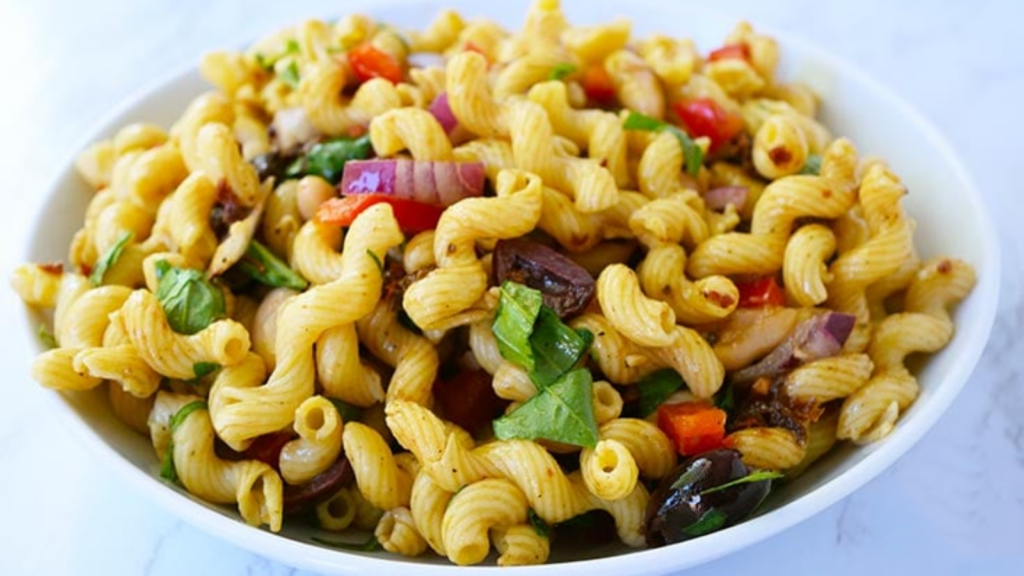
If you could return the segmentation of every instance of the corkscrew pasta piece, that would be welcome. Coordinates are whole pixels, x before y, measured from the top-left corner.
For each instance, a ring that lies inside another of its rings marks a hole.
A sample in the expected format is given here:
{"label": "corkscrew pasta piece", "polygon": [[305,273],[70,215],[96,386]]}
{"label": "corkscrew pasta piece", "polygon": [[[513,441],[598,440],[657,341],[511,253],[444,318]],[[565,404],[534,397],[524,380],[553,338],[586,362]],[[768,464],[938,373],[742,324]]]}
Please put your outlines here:
{"label": "corkscrew pasta piece", "polygon": [[976,279],[973,269],[962,261],[940,257],[926,262],[916,276],[907,291],[904,312],[888,316],[877,325],[868,348],[868,353],[875,365],[875,371],[869,382],[845,399],[840,415],[838,437],[859,442],[872,442],[884,437],[891,432],[899,415],[917,396],[919,388],[916,378],[905,365],[906,356],[914,352],[934,353],[944,347],[953,338],[954,326],[948,309],[962,300],[974,286]]}
{"label": "corkscrew pasta piece", "polygon": [[744,463],[754,468],[773,470],[780,470],[790,468],[799,464],[806,455],[806,445],[797,438],[792,430],[779,427],[755,427],[737,431],[728,435],[727,440],[730,445],[741,453]]}
{"label": "corkscrew pasta piece", "polygon": [[[430,405],[432,401],[432,389],[440,363],[437,351],[432,343],[423,336],[415,334],[401,324],[394,309],[394,303],[382,300],[368,315],[359,320],[356,325],[361,341],[373,355],[395,369],[387,386],[386,398],[388,402],[398,399],[413,401],[423,405]],[[382,394],[374,388],[373,395]],[[377,396],[377,401],[384,399]],[[366,366],[365,371],[372,370]]]}
{"label": "corkscrew pasta piece", "polygon": [[808,224],[797,229],[787,243],[783,260],[783,282],[787,296],[790,300],[802,306],[815,306],[825,301],[828,297],[826,284],[832,281],[832,274],[828,271],[827,262],[835,252],[836,246],[835,236],[829,228],[820,224]]}
{"label": "corkscrew pasta piece", "polygon": [[221,460],[214,452],[215,433],[207,409],[203,407],[189,413],[171,434],[173,444],[171,457],[178,477],[183,485],[192,493],[212,503],[237,503],[242,518],[251,525],[267,525],[272,532],[280,531],[282,525],[283,507],[283,485],[280,477],[269,465],[255,460],[229,461]]}
{"label": "corkscrew pasta piece", "polygon": [[791,117],[783,115],[773,115],[763,122],[755,135],[752,153],[754,165],[760,175],[772,181],[799,172],[805,164],[808,156],[808,147],[804,134]]}
{"label": "corkscrew pasta piece", "polygon": [[279,466],[282,479],[289,484],[298,485],[308,481],[328,468],[338,457],[342,447],[342,420],[333,404],[323,396],[312,396],[299,405],[295,415],[294,428],[298,438],[285,444],[279,456]]}
{"label": "corkscrew pasta piece", "polygon": [[375,430],[358,422],[351,422],[344,425],[343,436],[344,451],[352,467],[358,488],[363,497],[372,505],[383,510],[388,510],[409,505],[412,485],[412,478],[407,471],[400,467],[387,444]]}
{"label": "corkscrew pasta piece", "polygon": [[[268,382],[256,388],[223,386],[219,391],[220,397],[213,412],[213,419],[219,435],[230,445],[243,446],[260,434],[277,430],[291,423],[296,409],[314,391],[315,367],[312,351],[316,340],[327,330],[353,322],[371,310],[379,298],[382,284],[381,272],[368,253],[383,254],[403,240],[389,205],[375,205],[361,214],[351,226],[343,255],[344,263],[342,275],[334,282],[313,287],[288,302],[277,325],[277,364]],[[231,432],[243,422],[245,431]]]}
{"label": "corkscrew pasta piece", "polygon": [[675,326],[675,315],[667,304],[649,298],[642,293],[635,273],[624,265],[612,265],[604,270],[598,278],[596,286],[596,294],[605,315],[615,329],[633,341],[643,346],[657,347],[666,346],[673,342],[673,330]]}
{"label": "corkscrew pasta piece", "polygon": [[376,538],[383,548],[388,551],[410,557],[418,556],[426,550],[427,544],[424,538],[419,533],[416,527],[415,522],[409,509],[405,507],[398,507],[384,513],[374,532]]}

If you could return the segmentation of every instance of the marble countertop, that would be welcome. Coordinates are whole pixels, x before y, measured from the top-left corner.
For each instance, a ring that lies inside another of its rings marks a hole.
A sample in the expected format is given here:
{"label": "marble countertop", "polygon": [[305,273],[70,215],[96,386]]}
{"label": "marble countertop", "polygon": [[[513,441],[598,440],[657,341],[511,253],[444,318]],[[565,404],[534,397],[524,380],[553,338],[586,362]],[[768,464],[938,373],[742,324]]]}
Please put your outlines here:
{"label": "marble countertop", "polygon": [[[849,497],[807,521],[748,549],[692,570],[691,574],[767,573],[852,575],[875,574],[1021,574],[1024,570],[1024,236],[1019,233],[1024,204],[1020,197],[1020,146],[1011,144],[1024,128],[1019,100],[1024,91],[1023,5],[1015,0],[888,1],[720,0],[715,9],[802,36],[861,66],[932,119],[963,157],[999,225],[1004,257],[1001,311],[988,348],[965,390],[931,432],[891,469]],[[4,88],[0,90],[2,191],[7,208],[0,212],[0,272],[5,278],[22,257],[24,241],[51,172],[99,115],[133,91],[211,49],[230,45],[304,16],[344,13],[345,0],[296,2],[179,0],[158,2],[39,0],[0,2],[0,54],[4,55]],[[294,574],[296,570],[221,541],[171,515],[104,470],[53,416],[48,398],[28,377],[29,343],[5,336],[0,362],[7,374],[0,411],[0,490],[4,500],[0,525],[0,571],[6,574],[180,576],[184,574]],[[9,290],[0,288],[0,309],[6,331],[21,331],[21,306]]]}

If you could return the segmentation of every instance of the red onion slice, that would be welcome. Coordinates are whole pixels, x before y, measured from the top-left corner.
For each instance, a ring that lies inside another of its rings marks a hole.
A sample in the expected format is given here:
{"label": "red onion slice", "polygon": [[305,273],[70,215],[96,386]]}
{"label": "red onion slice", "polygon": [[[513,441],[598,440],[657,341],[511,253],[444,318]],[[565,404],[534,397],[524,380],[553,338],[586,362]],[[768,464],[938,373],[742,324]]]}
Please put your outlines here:
{"label": "red onion slice", "polygon": [[450,107],[446,92],[441,92],[434,100],[428,108],[428,110],[438,121],[449,137],[455,130],[459,126],[458,121]]}
{"label": "red onion slice", "polygon": [[347,161],[339,188],[342,195],[359,194],[388,194],[399,198],[437,205],[448,206],[465,198],[483,195],[485,173],[483,164],[479,162],[423,161],[400,159],[385,160],[376,159]]}
{"label": "red onion slice", "polygon": [[746,202],[749,194],[749,189],[745,186],[724,186],[708,190],[704,195],[704,200],[708,209],[715,210],[724,210],[730,203],[734,206],[736,210],[741,210]]}
{"label": "red onion slice", "polygon": [[733,374],[732,379],[733,383],[740,383],[752,381],[762,377],[773,377],[807,362],[832,356],[839,352],[852,331],[856,318],[850,314],[835,312],[827,312],[813,317],[797,325],[792,334],[781,344],[757,363]]}

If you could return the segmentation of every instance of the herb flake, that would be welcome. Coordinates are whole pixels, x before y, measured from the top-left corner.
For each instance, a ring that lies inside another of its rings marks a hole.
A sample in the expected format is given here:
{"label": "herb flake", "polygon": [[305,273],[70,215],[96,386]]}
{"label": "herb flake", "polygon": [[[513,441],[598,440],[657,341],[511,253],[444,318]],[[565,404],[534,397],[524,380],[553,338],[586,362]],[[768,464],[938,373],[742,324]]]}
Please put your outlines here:
{"label": "herb flake", "polygon": [[368,158],[372,150],[372,145],[368,134],[358,138],[340,137],[332,138],[316,144],[305,155],[298,158],[288,166],[285,172],[285,178],[298,178],[308,175],[313,175],[322,177],[333,185],[337,185],[342,179],[345,164],[350,160],[359,160]]}
{"label": "herb flake", "polygon": [[365,542],[359,543],[340,542],[325,539],[314,536],[310,538],[316,543],[338,549],[361,552],[374,552],[384,549],[375,535],[371,535]]}
{"label": "herb flake", "polygon": [[284,287],[299,291],[303,290],[308,286],[308,282],[279,258],[266,246],[254,239],[250,244],[243,258],[236,264],[241,271],[254,280],[262,284],[273,287]]}
{"label": "herb flake", "polygon": [[637,390],[639,394],[639,417],[643,418],[657,410],[660,405],[674,393],[684,387],[684,382],[678,373],[670,369],[665,369],[654,372],[646,376],[637,383]]}
{"label": "herb flake", "polygon": [[726,514],[720,510],[712,508],[703,513],[700,518],[694,523],[686,527],[681,530],[687,535],[693,537],[704,535],[714,531],[724,526],[728,518]]}
{"label": "herb flake", "polygon": [[578,71],[578,67],[570,62],[562,62],[555,65],[552,69],[549,75],[549,80],[562,80]]}
{"label": "herb flake", "polygon": [[528,521],[534,529],[537,535],[546,538],[550,538],[551,527],[546,521],[539,516],[533,508],[528,509]]}
{"label": "herb flake", "polygon": [[41,323],[38,328],[37,335],[41,343],[48,349],[54,349],[59,347],[58,343],[53,333],[49,331],[46,325]]}
{"label": "herb flake", "polygon": [[107,271],[115,265],[120,258],[126,245],[135,235],[129,231],[124,231],[118,238],[116,242],[98,259],[95,267],[89,276],[90,282],[95,286],[100,286]]}
{"label": "herb flake", "polygon": [[802,175],[819,175],[820,173],[822,162],[822,156],[817,154],[810,154],[806,159],[805,164],[798,173]]}
{"label": "herb flake", "polygon": [[176,484],[179,480],[173,460],[174,446],[173,436],[176,430],[185,420],[191,414],[197,410],[202,409],[208,409],[207,402],[203,400],[196,400],[185,405],[178,410],[172,417],[169,424],[171,437],[166,448],[163,460],[161,466],[160,477]]}
{"label": "herb flake", "polygon": [[278,73],[278,77],[288,86],[294,90],[298,89],[300,82],[300,75],[297,62],[293,60]]}
{"label": "herb flake", "polygon": [[705,489],[700,492],[701,496],[719,492],[738,485],[782,478],[784,476],[781,472],[768,470],[759,470],[742,477],[723,484]]}
{"label": "herb flake", "polygon": [[702,165],[704,154],[703,150],[685,131],[678,127],[631,110],[622,127],[628,130],[636,130],[658,132],[668,131],[676,137],[682,147],[686,170],[691,176],[697,176]]}

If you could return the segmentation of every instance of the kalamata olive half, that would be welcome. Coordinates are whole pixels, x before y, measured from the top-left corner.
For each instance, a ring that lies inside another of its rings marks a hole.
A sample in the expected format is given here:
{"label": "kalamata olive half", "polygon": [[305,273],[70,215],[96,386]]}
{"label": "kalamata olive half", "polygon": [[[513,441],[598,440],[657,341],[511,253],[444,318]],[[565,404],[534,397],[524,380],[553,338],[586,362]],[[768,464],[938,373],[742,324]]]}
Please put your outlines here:
{"label": "kalamata olive half", "polygon": [[280,183],[289,165],[295,160],[294,156],[281,154],[276,152],[270,152],[256,156],[249,161],[256,169],[260,182],[272,176]]}
{"label": "kalamata olive half", "polygon": [[522,238],[498,241],[494,251],[494,267],[496,278],[499,283],[509,280],[520,283],[540,291],[543,296],[544,304],[552,308],[562,320],[579,314],[591,302],[595,289],[595,281],[588,272],[568,258],[551,248]]}
{"label": "kalamata olive half", "polygon": [[651,496],[645,519],[645,533],[647,545],[652,548],[687,540],[737,523],[753,512],[768,494],[771,480],[740,483],[718,490],[714,488],[744,477],[750,472],[737,451],[729,449],[716,449],[687,459],[665,478]]}
{"label": "kalamata olive half", "polygon": [[347,458],[342,457],[323,472],[315,476],[307,482],[298,486],[285,485],[283,495],[283,514],[290,515],[309,509],[334,495],[343,487],[350,484],[354,481],[354,474]]}

